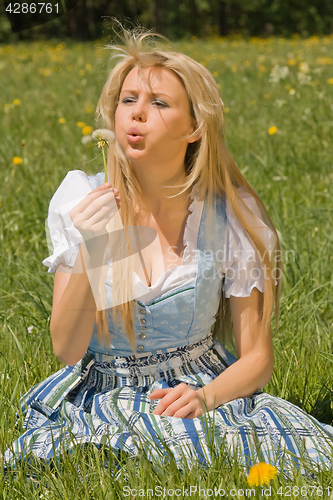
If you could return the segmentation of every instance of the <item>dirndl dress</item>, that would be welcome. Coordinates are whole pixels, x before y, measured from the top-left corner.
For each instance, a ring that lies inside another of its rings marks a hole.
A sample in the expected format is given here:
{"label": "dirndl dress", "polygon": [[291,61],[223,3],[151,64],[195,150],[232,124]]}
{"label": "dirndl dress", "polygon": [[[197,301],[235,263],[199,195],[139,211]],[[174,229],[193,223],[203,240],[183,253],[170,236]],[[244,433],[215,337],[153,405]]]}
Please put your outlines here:
{"label": "dirndl dress", "polygon": [[[304,462],[325,469],[332,469],[333,427],[322,423],[293,404],[259,390],[250,397],[235,399],[197,418],[191,419],[152,415],[158,402],[148,397],[155,389],[173,387],[184,382],[194,389],[199,389],[213,380],[237,360],[210,332],[218,308],[221,289],[221,260],[217,261],[216,256],[223,246],[227,221],[226,206],[223,198],[217,198],[213,217],[214,235],[207,230],[208,204],[204,202],[199,216],[193,211],[189,222],[195,237],[196,250],[192,256],[185,255],[194,267],[194,279],[172,289],[151,300],[135,300],[139,310],[134,322],[138,355],[134,355],[120,324],[114,324],[111,316],[108,321],[112,344],[109,349],[99,344],[95,327],[89,348],[83,359],[73,366],[67,366],[34,387],[21,398],[21,406],[26,415],[24,425],[26,431],[6,452],[4,458],[7,465],[15,465],[17,461],[36,457],[46,461],[83,444],[105,445],[116,454],[122,451],[134,456],[143,450],[151,460],[165,460],[170,452],[181,469],[186,462],[190,467],[193,463],[210,465],[214,448],[217,452],[223,447],[230,457],[237,457],[240,466],[245,469],[262,460],[286,471],[296,464],[300,466],[302,473],[306,472]],[[92,188],[102,182],[101,177],[88,178]]]}

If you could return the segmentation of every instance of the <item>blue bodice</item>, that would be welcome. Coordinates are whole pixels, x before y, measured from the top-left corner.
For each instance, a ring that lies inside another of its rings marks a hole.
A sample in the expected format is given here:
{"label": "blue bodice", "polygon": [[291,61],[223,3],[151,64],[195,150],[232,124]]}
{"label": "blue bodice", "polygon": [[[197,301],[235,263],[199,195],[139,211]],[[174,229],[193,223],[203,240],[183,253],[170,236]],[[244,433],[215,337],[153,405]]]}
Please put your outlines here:
{"label": "blue bodice", "polygon": [[[223,251],[226,220],[225,200],[221,197],[216,197],[212,206],[205,200],[198,233],[196,261],[197,270],[194,285],[176,288],[144,305],[140,300],[136,300],[138,307],[138,316],[134,314],[134,326],[137,354],[142,356],[166,352],[185,345],[191,344],[207,337],[210,333],[218,309],[222,286],[221,255]],[[95,324],[89,350],[96,353],[118,356],[132,356],[133,352],[119,321],[115,326],[111,313],[109,314],[108,325],[111,337],[111,348],[101,345],[98,338],[96,324]]]}

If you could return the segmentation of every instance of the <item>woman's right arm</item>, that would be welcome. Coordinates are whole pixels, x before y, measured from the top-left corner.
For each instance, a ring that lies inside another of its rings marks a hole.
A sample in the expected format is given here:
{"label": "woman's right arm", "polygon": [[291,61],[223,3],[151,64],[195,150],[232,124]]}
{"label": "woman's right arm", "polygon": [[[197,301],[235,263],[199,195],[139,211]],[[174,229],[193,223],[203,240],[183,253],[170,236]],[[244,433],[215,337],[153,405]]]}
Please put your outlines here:
{"label": "woman's right arm", "polygon": [[[81,359],[89,346],[95,319],[96,305],[91,283],[92,279],[97,283],[99,283],[105,250],[109,236],[106,229],[106,225],[114,214],[120,201],[118,191],[110,189],[110,185],[103,184],[86,196],[70,213],[74,225],[81,234],[83,241],[76,259],[73,271],[69,273],[56,271],[54,283],[53,303],[50,328],[54,352],[59,359],[69,365],[73,365]],[[76,272],[81,263],[83,271]],[[88,275],[86,269],[91,269]]]}

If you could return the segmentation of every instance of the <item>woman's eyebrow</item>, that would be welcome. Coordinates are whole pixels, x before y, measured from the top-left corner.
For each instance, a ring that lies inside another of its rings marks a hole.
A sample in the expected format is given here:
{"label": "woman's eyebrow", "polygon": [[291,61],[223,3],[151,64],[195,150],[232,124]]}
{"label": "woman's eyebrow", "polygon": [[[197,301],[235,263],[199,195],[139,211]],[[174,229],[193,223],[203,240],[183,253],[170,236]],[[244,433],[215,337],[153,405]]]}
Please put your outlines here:
{"label": "woman's eyebrow", "polygon": [[[148,94],[154,97],[161,96],[165,96],[173,100],[173,98],[169,95],[163,92],[155,91],[156,92],[151,92]],[[120,92],[122,93],[127,92],[133,94],[137,94],[138,92],[138,90],[126,89],[124,89]]]}

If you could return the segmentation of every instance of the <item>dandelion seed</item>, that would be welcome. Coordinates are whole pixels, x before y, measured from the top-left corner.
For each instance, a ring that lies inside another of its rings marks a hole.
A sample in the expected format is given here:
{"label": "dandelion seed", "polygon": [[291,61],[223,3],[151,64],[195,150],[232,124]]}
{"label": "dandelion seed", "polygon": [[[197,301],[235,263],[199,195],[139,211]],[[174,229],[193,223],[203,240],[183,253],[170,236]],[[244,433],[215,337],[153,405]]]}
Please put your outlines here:
{"label": "dandelion seed", "polygon": [[277,474],[277,469],[273,466],[264,462],[261,462],[251,467],[247,480],[248,484],[252,487],[267,484],[270,480],[275,478]]}
{"label": "dandelion seed", "polygon": [[61,116],[58,120],[59,123],[61,124],[65,124],[66,123],[66,119],[62,117]]}
{"label": "dandelion seed", "polygon": [[30,335],[33,331],[33,326],[29,326],[27,329],[27,330]]}
{"label": "dandelion seed", "polygon": [[105,181],[106,183],[108,179],[107,172],[107,165],[105,151],[110,145],[114,138],[115,137],[113,132],[107,129],[98,129],[93,132],[92,137],[97,140],[97,143],[98,147],[102,149],[103,158],[104,162]]}
{"label": "dandelion seed", "polygon": [[289,95],[295,95],[296,92],[295,89],[291,88],[289,91]]}
{"label": "dandelion seed", "polygon": [[268,130],[268,134],[270,135],[274,135],[278,130],[279,129],[275,126],[271,126]]}
{"label": "dandelion seed", "polygon": [[12,161],[14,163],[12,164],[18,165],[23,163],[23,159],[21,157],[15,156]]}

